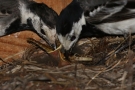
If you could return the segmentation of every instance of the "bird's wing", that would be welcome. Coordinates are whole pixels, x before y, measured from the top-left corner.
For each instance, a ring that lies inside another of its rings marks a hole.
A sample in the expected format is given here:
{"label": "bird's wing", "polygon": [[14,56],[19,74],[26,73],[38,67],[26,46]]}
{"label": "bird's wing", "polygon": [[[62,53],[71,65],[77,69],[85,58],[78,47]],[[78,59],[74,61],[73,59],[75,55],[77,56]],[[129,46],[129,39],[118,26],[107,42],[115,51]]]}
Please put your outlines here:
{"label": "bird's wing", "polygon": [[101,23],[108,23],[120,21],[130,19],[135,18],[135,0],[129,0],[127,4],[120,12],[116,13],[110,17],[103,20],[104,21],[98,22]]}
{"label": "bird's wing", "polygon": [[110,17],[116,13],[120,12],[125,6],[127,4],[127,0],[78,0],[78,3],[79,1],[81,7],[83,8],[85,17],[88,23],[92,23],[92,24],[100,22],[105,19]]}

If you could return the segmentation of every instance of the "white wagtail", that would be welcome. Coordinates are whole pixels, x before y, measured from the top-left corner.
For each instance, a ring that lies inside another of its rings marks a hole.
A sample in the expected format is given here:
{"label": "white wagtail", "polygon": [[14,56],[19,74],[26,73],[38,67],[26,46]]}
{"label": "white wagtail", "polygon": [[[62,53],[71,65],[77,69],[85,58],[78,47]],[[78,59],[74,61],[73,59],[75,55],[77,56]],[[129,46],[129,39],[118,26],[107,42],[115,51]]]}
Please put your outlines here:
{"label": "white wagtail", "polygon": [[132,34],[135,33],[135,0],[74,0],[64,9],[63,9],[61,13],[57,22],[56,29],[58,36],[59,39],[65,50],[65,51],[69,51],[76,43],[79,39],[81,37],[85,37],[89,36],[89,37],[93,36],[108,35],[125,35],[131,32]]}
{"label": "white wagtail", "polygon": [[37,3],[33,1],[27,0],[0,0],[0,36],[4,36],[13,33],[25,30],[30,30],[36,33],[43,39],[51,46],[54,48],[56,48],[55,42],[56,36],[56,21],[58,17],[57,13],[46,5],[42,3]]}

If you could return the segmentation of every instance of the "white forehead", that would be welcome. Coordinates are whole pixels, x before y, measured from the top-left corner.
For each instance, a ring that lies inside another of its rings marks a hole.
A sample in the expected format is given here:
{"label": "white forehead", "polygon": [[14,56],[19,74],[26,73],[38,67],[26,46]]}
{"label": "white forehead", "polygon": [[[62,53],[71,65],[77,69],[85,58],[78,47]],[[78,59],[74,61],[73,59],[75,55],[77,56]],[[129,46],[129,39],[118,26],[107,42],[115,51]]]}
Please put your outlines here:
{"label": "white forehead", "polygon": [[[82,26],[86,24],[84,16],[84,14],[82,14],[82,16],[78,22],[73,23],[73,26],[71,31],[69,32],[71,33],[69,33],[64,36],[63,37],[60,33],[58,36],[59,39],[61,43],[66,50],[69,50],[72,46],[73,45],[77,42],[79,37],[82,30]],[[70,40],[70,36],[74,36],[73,35],[77,38],[73,41]]]}

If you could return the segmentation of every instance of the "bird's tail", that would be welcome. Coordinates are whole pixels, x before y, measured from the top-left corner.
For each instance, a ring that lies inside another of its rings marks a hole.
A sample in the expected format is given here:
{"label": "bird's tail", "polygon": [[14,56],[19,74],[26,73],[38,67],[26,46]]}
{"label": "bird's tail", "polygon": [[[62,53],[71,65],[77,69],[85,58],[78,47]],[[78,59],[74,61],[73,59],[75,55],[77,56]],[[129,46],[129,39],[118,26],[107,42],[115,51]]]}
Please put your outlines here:
{"label": "bird's tail", "polygon": [[15,14],[18,10],[18,4],[17,0],[0,0],[0,18],[2,18],[9,15],[14,13]]}
{"label": "bird's tail", "polygon": [[18,4],[17,0],[0,0],[0,36],[6,35],[5,34],[6,31],[5,31],[16,18],[18,18],[18,12],[19,12],[18,8]]}

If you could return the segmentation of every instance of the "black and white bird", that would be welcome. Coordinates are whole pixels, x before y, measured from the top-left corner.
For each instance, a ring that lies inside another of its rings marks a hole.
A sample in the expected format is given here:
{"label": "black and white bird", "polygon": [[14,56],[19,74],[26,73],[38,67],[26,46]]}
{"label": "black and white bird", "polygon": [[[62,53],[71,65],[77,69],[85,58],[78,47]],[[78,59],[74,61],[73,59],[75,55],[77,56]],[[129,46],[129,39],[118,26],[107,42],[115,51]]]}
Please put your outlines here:
{"label": "black and white bird", "polygon": [[0,0],[0,36],[4,36],[13,33],[25,30],[30,30],[36,33],[50,45],[51,47],[56,48],[55,42],[56,38],[56,21],[58,17],[57,13],[46,5],[42,3],[37,3],[33,1],[27,0]]}
{"label": "black and white bird", "polygon": [[88,37],[106,35],[125,35],[129,33],[135,33],[135,0],[73,0],[66,8],[61,11],[56,27],[56,29],[58,36],[58,37],[65,50],[65,51],[69,51],[76,43],[81,37]]}

